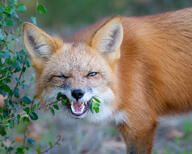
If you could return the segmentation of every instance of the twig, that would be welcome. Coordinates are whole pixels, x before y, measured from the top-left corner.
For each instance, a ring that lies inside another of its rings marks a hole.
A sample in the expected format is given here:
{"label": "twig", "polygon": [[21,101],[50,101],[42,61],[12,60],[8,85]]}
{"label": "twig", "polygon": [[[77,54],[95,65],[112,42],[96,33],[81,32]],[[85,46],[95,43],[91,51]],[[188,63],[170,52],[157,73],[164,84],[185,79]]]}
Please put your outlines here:
{"label": "twig", "polygon": [[26,126],[25,129],[23,133],[24,138],[23,139],[23,147],[25,147],[27,135],[26,136],[27,128]]}
{"label": "twig", "polygon": [[63,141],[63,137],[60,135],[58,135],[56,142],[51,146],[50,146],[46,149],[43,151],[39,153],[42,154],[43,154],[48,152],[56,146],[57,146],[60,141]]}

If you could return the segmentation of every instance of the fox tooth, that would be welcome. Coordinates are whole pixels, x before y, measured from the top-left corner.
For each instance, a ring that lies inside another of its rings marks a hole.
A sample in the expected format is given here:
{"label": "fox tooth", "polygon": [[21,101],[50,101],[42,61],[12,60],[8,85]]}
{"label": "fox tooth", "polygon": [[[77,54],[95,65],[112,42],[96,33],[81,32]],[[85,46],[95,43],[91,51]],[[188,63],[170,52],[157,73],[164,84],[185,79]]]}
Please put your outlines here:
{"label": "fox tooth", "polygon": [[71,106],[72,112],[76,112],[75,111],[73,104],[71,104]]}

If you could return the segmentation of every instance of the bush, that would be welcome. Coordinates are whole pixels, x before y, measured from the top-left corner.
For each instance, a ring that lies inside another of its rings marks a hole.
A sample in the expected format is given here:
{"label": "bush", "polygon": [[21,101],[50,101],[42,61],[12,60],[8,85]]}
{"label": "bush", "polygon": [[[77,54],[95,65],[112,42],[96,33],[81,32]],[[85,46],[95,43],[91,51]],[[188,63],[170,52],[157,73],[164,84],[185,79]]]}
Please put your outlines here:
{"label": "bush", "polygon": [[[26,81],[24,77],[25,72],[30,66],[29,57],[27,53],[23,48],[21,41],[22,37],[22,20],[20,17],[21,14],[25,13],[27,9],[25,5],[18,2],[18,0],[2,0],[0,3],[0,153],[14,153],[21,154],[30,149],[28,145],[33,144],[34,140],[31,138],[27,138],[26,131],[24,128],[22,144],[16,144],[15,142],[14,135],[12,130],[19,124],[23,125],[26,129],[29,124],[31,120],[37,120],[38,118],[37,112],[40,108],[39,102],[35,95],[32,99],[29,95],[24,93],[24,91],[28,91],[29,86]],[[36,8],[38,13],[44,14],[47,12],[44,6],[39,4]],[[32,23],[36,24],[36,17],[31,17]],[[40,151],[38,148],[38,153]]]}

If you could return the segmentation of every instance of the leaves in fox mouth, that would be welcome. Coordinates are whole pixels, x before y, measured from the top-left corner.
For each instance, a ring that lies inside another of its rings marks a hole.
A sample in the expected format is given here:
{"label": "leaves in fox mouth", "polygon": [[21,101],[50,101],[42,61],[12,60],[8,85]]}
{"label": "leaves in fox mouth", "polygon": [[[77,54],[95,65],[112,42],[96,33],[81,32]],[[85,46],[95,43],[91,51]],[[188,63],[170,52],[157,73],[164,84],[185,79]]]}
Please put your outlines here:
{"label": "leaves in fox mouth", "polygon": [[99,113],[100,109],[100,100],[98,98],[94,97],[91,99],[90,109],[93,114],[95,110],[96,113]]}
{"label": "leaves in fox mouth", "polygon": [[[55,115],[55,113],[54,109],[58,110],[59,108],[58,103],[61,103],[62,105],[66,105],[68,101],[68,100],[65,95],[64,95],[60,92],[57,94],[56,101],[52,103],[49,107],[50,110],[53,115]],[[99,113],[100,109],[100,105],[101,101],[97,98],[96,97],[92,97],[91,102],[90,100],[90,105],[89,107],[92,113],[94,113],[95,110],[95,113]]]}

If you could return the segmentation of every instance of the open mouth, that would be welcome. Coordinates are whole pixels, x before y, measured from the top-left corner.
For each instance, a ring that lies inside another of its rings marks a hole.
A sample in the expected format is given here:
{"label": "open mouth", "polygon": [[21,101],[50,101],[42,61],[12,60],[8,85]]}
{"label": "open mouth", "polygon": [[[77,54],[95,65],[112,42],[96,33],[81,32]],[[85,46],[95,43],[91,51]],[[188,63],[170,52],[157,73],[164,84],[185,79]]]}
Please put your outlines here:
{"label": "open mouth", "polygon": [[89,102],[71,102],[70,106],[71,105],[70,107],[72,114],[76,116],[80,116],[84,114],[86,111],[87,113],[87,111],[89,108]]}
{"label": "open mouth", "polygon": [[79,101],[75,102],[70,102],[66,96],[64,97],[67,99],[67,103],[66,104],[67,108],[69,108],[72,114],[76,116],[80,116],[86,113],[89,109],[91,103],[91,99],[87,102],[77,102]]}

